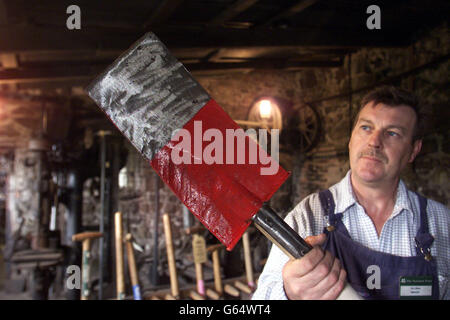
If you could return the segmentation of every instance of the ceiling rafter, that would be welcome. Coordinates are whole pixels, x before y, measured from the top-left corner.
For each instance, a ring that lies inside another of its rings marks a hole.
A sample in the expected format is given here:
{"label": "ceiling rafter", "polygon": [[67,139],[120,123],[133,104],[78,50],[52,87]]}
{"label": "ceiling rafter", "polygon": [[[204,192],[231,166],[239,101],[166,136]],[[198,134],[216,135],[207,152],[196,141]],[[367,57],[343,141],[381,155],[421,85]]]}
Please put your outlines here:
{"label": "ceiling rafter", "polygon": [[[92,64],[80,61],[79,63],[70,62],[66,63],[62,62],[57,64],[48,63],[35,66],[29,66],[25,68],[0,70],[0,84],[5,83],[24,83],[63,80],[75,80],[84,79],[89,80],[108,66],[108,64]],[[210,62],[207,60],[202,60],[198,63],[186,63],[185,66],[190,72],[202,71],[244,69],[288,69],[311,68],[327,68],[338,67],[342,65],[342,60],[292,61],[284,59],[271,59],[257,59],[249,61],[239,62]]]}
{"label": "ceiling rafter", "polygon": [[219,14],[212,19],[209,23],[211,25],[217,25],[215,26],[221,25],[237,16],[241,13],[248,9],[260,0],[238,0]]}
{"label": "ceiling rafter", "polygon": [[169,18],[184,0],[163,0],[159,6],[157,8],[143,24],[143,28],[146,29],[150,27],[150,26],[154,26],[162,23],[169,19]]}
{"label": "ceiling rafter", "polygon": [[287,9],[275,15],[265,22],[259,25],[260,26],[268,26],[272,24],[274,22],[278,20],[290,17],[303,11],[309,7],[315,4],[321,0],[300,0],[295,4]]}

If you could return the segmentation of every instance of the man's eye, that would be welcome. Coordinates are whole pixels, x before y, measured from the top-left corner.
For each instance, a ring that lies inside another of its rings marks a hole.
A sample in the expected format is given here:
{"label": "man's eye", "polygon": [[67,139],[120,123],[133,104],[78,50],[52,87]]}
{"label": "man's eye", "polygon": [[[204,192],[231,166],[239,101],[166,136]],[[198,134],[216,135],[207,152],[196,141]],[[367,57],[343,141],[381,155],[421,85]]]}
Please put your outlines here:
{"label": "man's eye", "polygon": [[370,129],[370,127],[365,125],[362,125],[361,128],[362,130],[366,131]]}
{"label": "man's eye", "polygon": [[391,131],[388,131],[388,135],[394,137],[400,136],[399,135],[399,134],[395,132]]}

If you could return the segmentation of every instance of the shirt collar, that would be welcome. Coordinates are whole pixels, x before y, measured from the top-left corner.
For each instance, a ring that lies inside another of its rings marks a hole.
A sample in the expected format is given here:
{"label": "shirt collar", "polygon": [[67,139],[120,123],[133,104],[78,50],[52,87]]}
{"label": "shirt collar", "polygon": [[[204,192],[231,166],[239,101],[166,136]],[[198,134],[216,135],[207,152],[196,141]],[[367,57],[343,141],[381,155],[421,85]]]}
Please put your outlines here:
{"label": "shirt collar", "polygon": [[336,186],[336,192],[335,199],[339,199],[336,203],[336,208],[335,213],[342,213],[346,211],[349,207],[354,205],[357,202],[353,192],[350,176],[351,176],[351,170],[349,170],[346,175]]}
{"label": "shirt collar", "polygon": [[[336,213],[343,213],[350,207],[354,205],[357,201],[355,196],[353,190],[351,182],[351,170],[349,170],[344,178],[340,182],[336,184],[335,193],[336,191],[335,199],[339,199],[339,201],[335,201],[336,203]],[[397,189],[396,200],[395,205],[392,213],[391,218],[401,213],[403,209],[413,214],[413,212],[405,183],[401,179]]]}
{"label": "shirt collar", "polygon": [[397,215],[402,212],[403,208],[404,209],[408,212],[413,215],[413,211],[412,209],[410,200],[408,196],[408,191],[405,184],[401,179],[399,183],[397,190],[395,206],[391,215],[391,218]]}

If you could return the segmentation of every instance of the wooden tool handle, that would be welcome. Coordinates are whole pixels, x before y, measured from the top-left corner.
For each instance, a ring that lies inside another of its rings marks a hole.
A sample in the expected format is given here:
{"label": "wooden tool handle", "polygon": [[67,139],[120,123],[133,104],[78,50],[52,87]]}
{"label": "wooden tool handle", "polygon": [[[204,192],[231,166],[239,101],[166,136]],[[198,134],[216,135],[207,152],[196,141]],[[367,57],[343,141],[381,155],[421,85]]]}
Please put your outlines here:
{"label": "wooden tool handle", "polygon": [[164,234],[165,232],[166,248],[168,261],[170,281],[171,288],[171,292],[174,297],[179,297],[179,288],[176,268],[176,264],[174,251],[172,237],[170,217],[166,212],[163,216]]}
{"label": "wooden tool handle", "polygon": [[212,253],[213,267],[214,278],[215,290],[219,295],[222,295],[223,291],[222,281],[221,279],[220,264],[219,251],[215,249]]}
{"label": "wooden tool handle", "polygon": [[90,268],[90,260],[91,256],[90,254],[91,238],[87,238],[83,240],[82,245],[82,281],[81,296],[81,300],[88,300],[89,298],[90,292],[89,288]]}
{"label": "wooden tool handle", "polygon": [[220,299],[220,295],[216,292],[213,290],[209,288],[207,288],[206,291],[206,296],[211,299],[215,300],[219,300]]}
{"label": "wooden tool handle", "polygon": [[205,287],[203,277],[202,263],[195,263],[195,267],[197,284],[197,291],[200,295],[204,296],[205,294]]}
{"label": "wooden tool handle", "polygon": [[250,288],[254,288],[255,286],[254,282],[253,269],[251,255],[250,242],[248,230],[243,234],[242,242],[243,240],[243,247],[244,255],[245,267],[246,273],[247,283]]}
{"label": "wooden tool handle", "polygon": [[126,246],[127,252],[128,264],[133,291],[133,295],[135,300],[142,300],[141,296],[139,283],[137,269],[135,260],[134,251],[132,245],[132,237],[130,233],[129,232],[126,236]]}
{"label": "wooden tool handle", "polygon": [[224,287],[224,291],[228,294],[235,297],[239,297],[240,295],[239,291],[234,287],[228,284],[227,283]]}
{"label": "wooden tool handle", "polygon": [[125,296],[124,270],[123,249],[123,240],[122,217],[122,212],[116,212],[114,217],[115,219],[115,235],[116,269],[116,284],[117,300],[124,300]]}
{"label": "wooden tool handle", "polygon": [[188,228],[185,229],[186,234],[191,235],[205,230],[205,227],[202,225],[198,225],[196,226],[195,226]]}
{"label": "wooden tool handle", "polygon": [[190,291],[189,294],[190,297],[194,300],[205,300],[205,297],[194,291]]}
{"label": "wooden tool handle", "polygon": [[235,281],[234,284],[235,287],[241,291],[245,293],[250,294],[252,293],[252,289],[250,287],[243,283],[239,281]]}
{"label": "wooden tool handle", "polygon": [[172,294],[168,293],[167,293],[164,298],[166,300],[177,300]]}
{"label": "wooden tool handle", "polygon": [[87,239],[91,239],[98,238],[103,236],[103,233],[99,232],[83,232],[81,233],[80,233],[72,235],[72,241],[82,241]]}
{"label": "wooden tool handle", "polygon": [[226,248],[223,244],[215,244],[207,247],[207,252],[212,252],[218,250],[220,250]]}

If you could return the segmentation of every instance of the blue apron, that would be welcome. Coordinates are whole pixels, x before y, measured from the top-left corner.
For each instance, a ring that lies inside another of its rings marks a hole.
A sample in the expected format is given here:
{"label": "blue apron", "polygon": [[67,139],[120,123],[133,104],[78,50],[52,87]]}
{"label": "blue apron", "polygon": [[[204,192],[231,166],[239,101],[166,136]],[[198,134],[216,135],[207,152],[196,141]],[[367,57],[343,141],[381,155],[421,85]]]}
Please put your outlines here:
{"label": "blue apron", "polygon": [[[409,257],[398,256],[373,250],[366,247],[352,240],[342,220],[342,213],[335,214],[335,205],[333,197],[329,189],[319,192],[319,196],[328,226],[323,229],[328,238],[322,247],[335,255],[340,261],[347,274],[347,282],[365,299],[400,299],[400,285],[413,280],[427,279],[428,283],[432,282],[430,299],[439,299],[439,291],[436,261],[430,254],[430,248],[434,239],[429,232],[426,211],[427,199],[419,195],[420,209],[420,227],[415,238],[417,255]],[[377,266],[380,280],[377,286],[368,285],[368,279]],[[409,298],[415,298],[413,293]]]}

